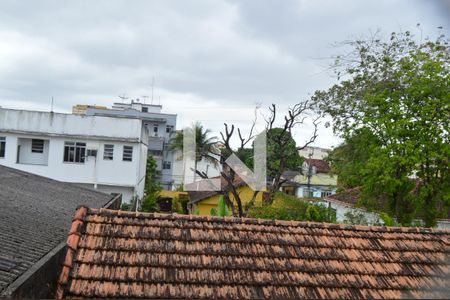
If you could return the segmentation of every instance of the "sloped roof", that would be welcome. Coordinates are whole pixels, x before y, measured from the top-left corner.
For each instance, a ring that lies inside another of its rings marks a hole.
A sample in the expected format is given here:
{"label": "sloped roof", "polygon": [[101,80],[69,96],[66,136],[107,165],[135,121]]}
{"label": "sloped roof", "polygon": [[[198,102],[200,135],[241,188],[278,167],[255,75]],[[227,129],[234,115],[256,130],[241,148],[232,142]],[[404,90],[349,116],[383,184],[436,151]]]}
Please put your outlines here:
{"label": "sloped roof", "polygon": [[[186,185],[190,191],[188,193],[190,200],[190,202],[194,203],[213,196],[219,194],[219,191],[211,191],[207,190],[212,187],[208,180],[200,180]],[[245,182],[238,176],[236,176],[234,182],[236,187],[244,186]],[[216,176],[209,179],[216,179],[220,178],[221,182],[221,187],[224,187],[228,185],[227,181],[221,176]]]}
{"label": "sloped roof", "polygon": [[450,231],[440,231],[432,229],[372,227],[303,222],[201,216],[127,212],[81,207],[76,213],[68,239],[69,249],[59,281],[57,297],[162,298],[353,298],[450,297]]}
{"label": "sloped roof", "polygon": [[305,161],[307,164],[316,168],[316,172],[319,173],[329,173],[331,170],[330,166],[327,161],[320,159],[305,159]]}
{"label": "sloped roof", "polygon": [[7,287],[49,251],[65,240],[73,212],[78,205],[85,204],[95,207],[101,207],[111,200],[112,196],[72,184],[61,182],[0,165],[0,201],[1,205],[0,212],[0,299]]}
{"label": "sloped roof", "polygon": [[361,187],[354,187],[338,193],[325,197],[325,199],[335,201],[346,203],[351,205],[355,205],[359,200],[361,196]]}

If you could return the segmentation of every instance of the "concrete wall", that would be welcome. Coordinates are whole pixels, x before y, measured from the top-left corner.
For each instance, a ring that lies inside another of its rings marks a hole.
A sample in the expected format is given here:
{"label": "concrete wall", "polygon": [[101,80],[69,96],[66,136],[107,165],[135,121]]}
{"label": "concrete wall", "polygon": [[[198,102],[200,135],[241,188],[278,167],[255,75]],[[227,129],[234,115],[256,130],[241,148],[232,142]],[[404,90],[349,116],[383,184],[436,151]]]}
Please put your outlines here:
{"label": "concrete wall", "polygon": [[[0,109],[0,136],[6,137],[6,145],[5,158],[0,158],[0,164],[61,181],[90,185],[95,188],[103,185],[105,191],[123,193],[123,201],[128,203],[133,195],[143,197],[147,154],[148,132],[143,129],[141,121],[137,120],[103,117],[88,117],[84,116]],[[84,163],[64,162],[64,142],[81,142],[86,143],[86,149],[97,149],[97,156],[87,156]],[[46,139],[44,154],[48,159],[38,160],[31,152],[31,138]],[[104,144],[114,144],[113,160],[104,160]],[[132,161],[123,161],[123,146],[133,146],[133,156]],[[20,163],[17,163],[17,151],[19,143],[21,145],[20,152],[21,156]],[[42,164],[35,164],[42,161]]]}
{"label": "concrete wall", "polygon": [[140,120],[121,118],[113,118],[67,114],[33,111],[17,110],[0,108],[0,129],[3,131],[11,130],[15,132],[31,133],[35,132],[41,134],[71,136],[87,136],[95,139],[99,138],[129,140],[138,142],[142,131],[142,126]]}
{"label": "concrete wall", "polygon": [[[133,102],[129,103],[115,103],[112,109],[104,109],[88,108],[85,114],[92,116],[114,116],[124,118],[130,118],[141,121],[143,125],[147,128],[148,134],[148,150],[158,150],[162,154],[158,155],[151,154],[157,162],[157,168],[160,172],[161,176],[159,179],[163,188],[168,189],[173,188],[173,168],[174,162],[173,153],[168,146],[171,140],[175,135],[177,116],[178,115],[161,113],[162,106],[156,105],[149,105],[137,102]],[[163,161],[168,161],[172,164],[170,169],[163,169]],[[171,132],[165,132],[168,125],[174,130]],[[148,112],[142,112],[142,107],[148,107]],[[157,132],[155,132],[155,128],[157,128]]]}
{"label": "concrete wall", "polygon": [[32,152],[32,138],[20,138],[17,143],[20,145],[20,150],[18,154],[19,156],[17,160],[18,163],[25,164],[44,165],[48,165],[49,147],[49,140],[44,140],[44,144],[43,153]]}
{"label": "concrete wall", "polygon": [[[184,175],[184,164],[182,158],[182,151],[177,151],[173,153],[173,166],[172,175],[174,182],[174,186],[176,187],[183,184],[185,178]],[[197,170],[201,172],[207,173],[208,177],[215,177],[220,175],[221,169],[221,165],[219,164],[216,166],[204,160],[197,163]],[[186,183],[194,182],[194,172],[190,170],[186,170]],[[197,176],[196,179],[199,180],[199,176]]]}
{"label": "concrete wall", "polygon": [[375,225],[383,222],[380,218],[378,214],[376,213],[369,212],[363,209],[357,208],[351,206],[346,204],[328,200],[324,199],[319,202],[320,203],[326,206],[330,205],[332,208],[336,209],[336,217],[338,222],[343,222],[346,218],[345,214],[349,212],[353,214],[363,214],[364,216],[367,220],[369,225]]}
{"label": "concrete wall", "polygon": [[[326,193],[330,193],[330,195],[335,194],[336,192],[336,187],[334,186],[318,186],[312,185],[310,188],[311,192],[313,192],[313,197],[321,198],[322,196],[322,192]],[[301,186],[297,188],[296,195],[298,197],[308,197],[308,188],[304,186]]]}

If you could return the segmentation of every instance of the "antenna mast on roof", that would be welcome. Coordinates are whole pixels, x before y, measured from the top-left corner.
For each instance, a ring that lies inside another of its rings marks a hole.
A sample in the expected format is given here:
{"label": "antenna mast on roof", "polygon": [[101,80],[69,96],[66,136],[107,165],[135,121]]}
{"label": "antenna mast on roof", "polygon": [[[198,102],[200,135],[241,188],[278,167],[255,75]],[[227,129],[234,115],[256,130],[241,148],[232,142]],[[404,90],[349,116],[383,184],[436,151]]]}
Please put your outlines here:
{"label": "antenna mast on roof", "polygon": [[145,104],[146,104],[146,100],[150,97],[146,95],[142,95],[144,96],[140,96],[144,99],[143,102]]}
{"label": "antenna mast on roof", "polygon": [[153,104],[154,96],[154,84],[155,80],[153,76],[152,79],[152,84],[151,99],[151,104]]}
{"label": "antenna mast on roof", "polygon": [[123,94],[118,96],[122,101],[122,103],[125,103],[123,102],[129,98],[125,95],[127,94]]}
{"label": "antenna mast on roof", "polygon": [[52,95],[51,102],[51,113],[53,113],[53,111],[54,99]]}

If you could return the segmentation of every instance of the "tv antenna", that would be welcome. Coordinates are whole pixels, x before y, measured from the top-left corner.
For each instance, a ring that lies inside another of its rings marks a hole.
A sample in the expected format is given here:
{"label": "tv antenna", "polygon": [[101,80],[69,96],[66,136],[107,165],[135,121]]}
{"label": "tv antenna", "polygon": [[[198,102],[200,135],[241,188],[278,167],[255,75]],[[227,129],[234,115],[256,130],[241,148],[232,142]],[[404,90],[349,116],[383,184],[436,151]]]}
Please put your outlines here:
{"label": "tv antenna", "polygon": [[122,103],[125,103],[123,102],[129,98],[125,95],[127,94],[122,94],[118,96],[122,101]]}
{"label": "tv antenna", "polygon": [[145,95],[140,96],[143,98],[143,103],[146,104],[147,99],[148,101],[149,96]]}
{"label": "tv antenna", "polygon": [[52,95],[51,100],[51,113],[53,113],[54,99]]}
{"label": "tv antenna", "polygon": [[152,83],[151,88],[152,86],[151,95],[151,104],[153,104],[154,96],[154,84],[155,80],[153,75],[152,79]]}

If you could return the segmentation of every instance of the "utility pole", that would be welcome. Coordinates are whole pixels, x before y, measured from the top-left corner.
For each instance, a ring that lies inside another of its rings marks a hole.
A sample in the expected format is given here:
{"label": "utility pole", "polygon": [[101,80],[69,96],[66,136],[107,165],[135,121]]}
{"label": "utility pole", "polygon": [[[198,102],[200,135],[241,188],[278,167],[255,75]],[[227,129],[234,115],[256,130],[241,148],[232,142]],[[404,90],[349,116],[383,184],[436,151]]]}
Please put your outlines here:
{"label": "utility pole", "polygon": [[[311,178],[313,175],[313,167],[311,163],[311,162],[308,163],[307,180],[307,192],[308,198],[311,197]],[[308,157],[310,161],[312,157],[314,152],[314,149],[309,153]]]}

